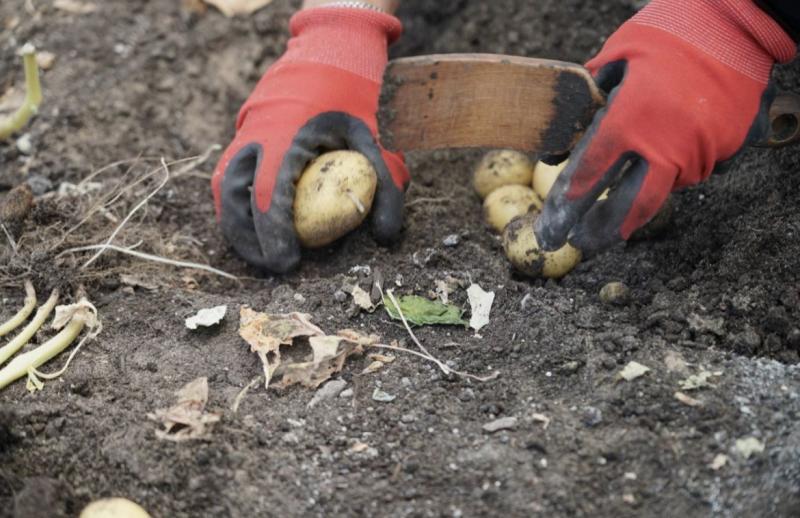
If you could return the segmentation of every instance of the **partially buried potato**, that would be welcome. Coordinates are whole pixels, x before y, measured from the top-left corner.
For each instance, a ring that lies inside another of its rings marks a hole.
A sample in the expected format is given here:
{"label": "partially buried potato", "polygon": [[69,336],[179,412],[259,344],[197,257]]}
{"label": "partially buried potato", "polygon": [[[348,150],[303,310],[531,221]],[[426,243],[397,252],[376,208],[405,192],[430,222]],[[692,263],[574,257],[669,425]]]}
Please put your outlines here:
{"label": "partially buried potato", "polygon": [[475,169],[473,185],[480,197],[484,199],[493,191],[500,187],[507,185],[520,185],[529,186],[532,178],[534,166],[531,160],[523,153],[511,150],[495,150],[487,153],[481,160]]}
{"label": "partially buried potato", "polygon": [[141,507],[137,504],[124,498],[107,498],[92,502],[88,506],[84,508],[80,515],[80,518],[150,518],[150,515]]}
{"label": "partially buried potato", "polygon": [[534,277],[541,276],[547,278],[558,279],[570,272],[580,261],[582,257],[581,251],[567,243],[558,250],[551,252],[542,251],[539,246],[534,233],[534,224],[538,215],[532,212],[514,219],[507,225],[503,234],[503,247],[508,258],[514,267],[522,273]]}
{"label": "partially buried potato", "polygon": [[352,151],[333,151],[321,155],[309,164],[297,182],[294,203],[294,226],[302,247],[317,248],[328,245],[356,228],[365,220],[371,209],[377,186],[377,174],[369,160],[362,154]]}
{"label": "partially buried potato", "polygon": [[506,185],[496,189],[485,198],[483,208],[486,221],[497,233],[502,233],[509,222],[516,217],[526,214],[532,210],[540,210],[542,205],[541,201],[531,188],[520,185]]}

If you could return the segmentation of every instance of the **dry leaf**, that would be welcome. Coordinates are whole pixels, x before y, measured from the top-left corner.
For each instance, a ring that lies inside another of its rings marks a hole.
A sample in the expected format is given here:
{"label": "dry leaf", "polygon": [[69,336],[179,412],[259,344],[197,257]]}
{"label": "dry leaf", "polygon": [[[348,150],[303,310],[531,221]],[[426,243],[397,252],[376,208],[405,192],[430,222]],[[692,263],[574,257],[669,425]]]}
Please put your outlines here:
{"label": "dry leaf", "polygon": [[149,419],[160,422],[164,425],[164,430],[156,430],[156,436],[160,439],[169,440],[177,442],[194,439],[203,438],[212,424],[218,422],[221,418],[220,414],[204,412],[208,397],[208,382],[206,377],[201,377],[192,381],[176,392],[178,399],[177,403],[170,408],[157,410],[147,415]]}
{"label": "dry leaf", "polygon": [[46,51],[40,51],[36,53],[36,61],[38,66],[43,70],[49,70],[54,64],[56,59],[56,55],[54,53]]}
{"label": "dry leaf", "polygon": [[211,308],[200,309],[195,315],[185,319],[185,326],[191,330],[195,330],[201,327],[211,327],[220,323],[227,313],[227,305],[222,305]]}
{"label": "dry leaf", "polygon": [[703,402],[687,395],[677,390],[674,394],[675,399],[688,406],[695,407],[699,407],[703,406]]}
{"label": "dry leaf", "polygon": [[636,379],[642,376],[651,370],[650,368],[643,365],[635,361],[632,361],[627,364],[619,374],[619,378],[623,379],[627,381],[631,381]]}
{"label": "dry leaf", "polygon": [[717,377],[722,375],[721,371],[710,372],[704,369],[698,373],[690,376],[679,383],[682,389],[687,390],[685,391],[695,390],[707,387],[714,387],[709,380],[713,377]]}
{"label": "dry leaf", "polygon": [[305,387],[314,389],[326,381],[335,373],[339,372],[343,369],[345,361],[351,354],[359,354],[363,352],[362,346],[339,336],[313,336],[308,339],[314,355],[310,361],[287,364],[280,369],[283,376],[276,386],[283,388],[299,383]]}
{"label": "dry leaf", "polygon": [[494,292],[486,292],[478,284],[472,284],[467,291],[468,296],[471,309],[470,327],[477,332],[490,323],[490,314],[495,296]]}
{"label": "dry leaf", "polygon": [[712,470],[717,471],[726,465],[729,459],[727,455],[721,454],[717,454],[709,466]]}
{"label": "dry leaf", "polygon": [[535,413],[531,416],[534,421],[543,423],[543,429],[547,429],[550,425],[551,419],[545,415],[540,413]]}
{"label": "dry leaf", "polygon": [[53,6],[57,9],[65,11],[74,14],[88,14],[97,10],[97,5],[91,2],[84,2],[76,0],[54,0]]}
{"label": "dry leaf", "polygon": [[240,311],[240,323],[239,334],[251,347],[251,351],[257,353],[262,362],[267,388],[273,375],[281,364],[281,358],[279,349],[281,345],[292,345],[294,338],[301,337],[323,336],[325,332],[310,322],[310,315],[296,313],[272,315],[255,311],[244,305]]}
{"label": "dry leaf", "polygon": [[271,3],[273,0],[203,0],[207,3],[214,6],[227,17],[231,17],[242,14],[250,14]]}
{"label": "dry leaf", "polygon": [[356,284],[354,285],[345,287],[344,291],[348,292],[352,297],[355,304],[362,309],[368,312],[373,312],[376,308],[375,304],[373,304],[370,295],[366,291]]}
{"label": "dry leaf", "polygon": [[378,361],[386,364],[394,362],[396,358],[395,356],[374,353],[367,356],[374,361]]}
{"label": "dry leaf", "polygon": [[83,318],[86,326],[91,329],[95,327],[98,323],[97,314],[97,310],[94,305],[89,302],[86,298],[81,298],[77,303],[68,305],[60,305],[55,308],[55,315],[52,322],[51,327],[57,330],[61,329],[67,325],[75,316],[79,316]]}
{"label": "dry leaf", "polygon": [[748,459],[755,454],[763,453],[765,450],[765,444],[756,438],[751,437],[741,439],[737,439],[735,445],[735,449],[738,455],[745,459]]}

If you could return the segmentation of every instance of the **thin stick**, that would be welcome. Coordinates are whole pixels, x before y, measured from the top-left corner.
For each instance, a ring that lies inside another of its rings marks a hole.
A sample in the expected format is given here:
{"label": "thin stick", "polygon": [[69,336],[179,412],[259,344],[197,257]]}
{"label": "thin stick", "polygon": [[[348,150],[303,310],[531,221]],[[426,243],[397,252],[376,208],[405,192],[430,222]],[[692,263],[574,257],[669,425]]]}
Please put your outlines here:
{"label": "thin stick", "polygon": [[12,249],[13,254],[17,256],[18,250],[17,244],[14,239],[9,232],[4,224],[0,224],[0,227],[4,233]]}
{"label": "thin stick", "polygon": [[[165,174],[161,183],[147,196],[136,205],[116,228],[105,242],[106,246],[110,245],[124,226],[141,207],[148,203],[150,199],[158,193],[166,184],[169,180],[170,176],[170,172],[164,159],[162,158],[161,163]],[[107,248],[101,248],[87,261],[83,264],[81,268],[84,269],[91,265]]]}
{"label": "thin stick", "polygon": [[453,374],[478,381],[483,382],[491,380],[499,376],[499,371],[496,371],[492,374],[486,377],[482,377],[454,370],[449,367],[440,360],[432,355],[421,343],[417,338],[411,329],[396,299],[393,294],[393,290],[388,290],[386,293],[397,311],[406,329],[413,341],[420,349],[425,354],[416,353],[416,352],[393,346],[375,344],[374,347],[392,350],[408,352],[427,359],[435,364],[446,374]]}
{"label": "thin stick", "polygon": [[[25,286],[26,296],[24,302],[24,306],[10,319],[1,325],[0,326],[0,337],[4,336],[11,332],[22,324],[28,317],[32,313],[36,306],[37,300],[35,289],[30,281],[25,281]],[[0,364],[3,362],[0,359]]]}
{"label": "thin stick", "polygon": [[231,409],[234,414],[238,412],[239,407],[243,399],[249,390],[255,386],[260,380],[260,376],[255,378],[239,392],[235,398],[233,403]]}
{"label": "thin stick", "polygon": [[[406,353],[423,358],[436,364],[442,367],[441,362],[435,358],[412,350],[400,347],[383,344],[371,344],[367,347],[389,350]],[[464,372],[454,370],[444,365],[444,368],[447,369],[446,373],[451,373],[455,375],[481,382],[486,382],[495,379],[500,375],[499,371],[495,371],[491,375],[484,377],[478,376]]]}
{"label": "thin stick", "polygon": [[420,198],[417,198],[406,203],[405,206],[408,207],[426,203],[448,203],[453,201],[451,197],[429,198],[424,197]]}
{"label": "thin stick", "polygon": [[106,245],[91,245],[67,249],[58,254],[56,257],[60,257],[66,254],[77,252],[102,249],[116,251],[116,252],[133,256],[142,259],[183,268],[195,269],[204,271],[226,278],[234,280],[240,280],[236,276],[210,266],[192,262],[174,260],[113,245],[104,244]]}

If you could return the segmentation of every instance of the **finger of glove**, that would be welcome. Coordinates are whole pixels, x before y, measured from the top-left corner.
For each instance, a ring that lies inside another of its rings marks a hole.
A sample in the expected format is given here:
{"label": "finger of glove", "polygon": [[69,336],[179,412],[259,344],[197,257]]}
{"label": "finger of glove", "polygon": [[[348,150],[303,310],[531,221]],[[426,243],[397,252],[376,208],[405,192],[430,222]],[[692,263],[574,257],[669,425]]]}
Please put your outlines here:
{"label": "finger of glove", "polygon": [[610,96],[608,105],[597,112],[593,121],[586,133],[573,152],[569,163],[564,171],[557,179],[546,200],[541,214],[536,223],[536,234],[540,245],[545,250],[555,250],[564,245],[571,230],[594,204],[598,198],[619,176],[628,161],[635,156],[629,149],[625,141],[625,123],[623,119],[614,115],[619,90],[615,89]]}
{"label": "finger of glove", "polygon": [[596,203],[586,212],[569,237],[569,242],[589,255],[600,252],[630,237],[632,233],[652,219],[668,198],[678,172],[654,167],[640,156],[631,160],[623,172],[620,180],[610,192],[607,199]]}
{"label": "finger of glove", "polygon": [[220,226],[224,236],[239,255],[249,263],[260,268],[268,268],[263,261],[260,244],[255,229],[251,199],[252,187],[255,175],[261,164],[263,152],[261,145],[253,143],[240,148],[234,143],[224,155],[212,179],[212,183]]}

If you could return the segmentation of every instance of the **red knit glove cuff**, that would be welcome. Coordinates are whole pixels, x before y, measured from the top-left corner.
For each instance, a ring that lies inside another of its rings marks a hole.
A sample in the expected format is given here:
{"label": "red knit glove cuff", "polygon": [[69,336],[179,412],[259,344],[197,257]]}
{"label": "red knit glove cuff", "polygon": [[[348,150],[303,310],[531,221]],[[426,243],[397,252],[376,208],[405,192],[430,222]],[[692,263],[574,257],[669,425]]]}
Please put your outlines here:
{"label": "red knit glove cuff", "polygon": [[792,60],[797,52],[797,45],[779,24],[750,0],[653,0],[648,6],[633,17],[632,22],[639,25],[654,27],[675,35],[726,65],[759,82],[766,83],[769,79],[773,65],[777,62],[785,63]]}
{"label": "red knit glove cuff", "polygon": [[288,50],[280,62],[311,62],[336,67],[380,83],[388,60],[388,46],[402,34],[402,23],[392,15],[366,9],[329,7],[319,7],[300,11],[293,16],[290,23],[290,30],[293,37],[288,44]]}

